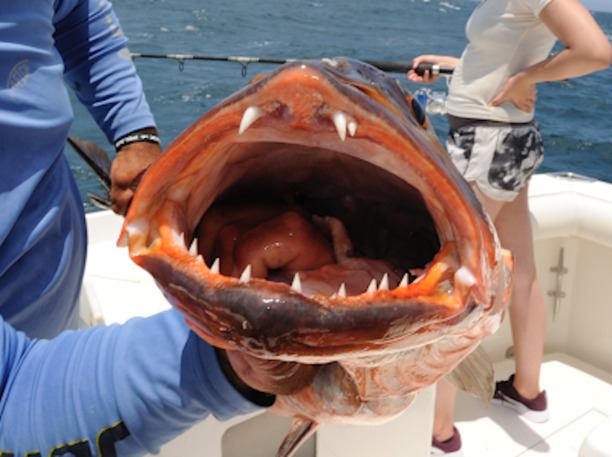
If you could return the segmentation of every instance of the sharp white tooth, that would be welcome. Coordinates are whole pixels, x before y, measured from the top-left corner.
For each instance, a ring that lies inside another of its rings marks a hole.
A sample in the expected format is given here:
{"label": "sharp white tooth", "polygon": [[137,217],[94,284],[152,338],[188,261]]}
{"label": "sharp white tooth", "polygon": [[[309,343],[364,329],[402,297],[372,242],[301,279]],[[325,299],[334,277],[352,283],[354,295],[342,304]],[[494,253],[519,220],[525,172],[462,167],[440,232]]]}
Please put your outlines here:
{"label": "sharp white tooth", "polygon": [[346,137],[347,125],[347,119],[344,113],[340,111],[336,111],[332,116],[332,119],[335,126],[342,141],[344,141]]}
{"label": "sharp white tooth", "polygon": [[198,252],[198,242],[197,238],[194,238],[191,245],[189,249],[190,254],[197,256]]}
{"label": "sharp white tooth", "polygon": [[220,260],[221,259],[217,258],[212,265],[210,269],[210,272],[213,274],[219,274],[220,268]]}
{"label": "sharp white tooth", "polygon": [[371,281],[367,291],[369,293],[375,293],[377,290],[377,283],[375,279],[371,279],[373,280]]}
{"label": "sharp white tooth", "polygon": [[398,287],[408,287],[409,283],[409,278],[407,273],[405,273]]}
{"label": "sharp white tooth", "polygon": [[293,279],[293,281],[291,287],[294,290],[300,293],[302,293],[301,281],[298,273],[296,273]]}
{"label": "sharp white tooth", "polygon": [[389,274],[385,273],[382,278],[378,290],[389,290],[389,286],[388,275]]}
{"label": "sharp white tooth", "polygon": [[117,244],[117,246],[123,248],[128,246],[128,235],[127,231],[125,231],[118,241]]}
{"label": "sharp white tooth", "polygon": [[346,290],[345,283],[342,283],[340,287],[338,292],[338,296],[342,298],[346,298]]}
{"label": "sharp white tooth", "polygon": [[354,137],[355,134],[357,129],[357,123],[354,121],[350,121],[348,124],[348,131],[351,137]]}
{"label": "sharp white tooth", "polygon": [[467,267],[463,266],[455,272],[454,278],[455,282],[459,282],[463,284],[467,287],[470,287],[476,284],[476,279],[470,270]]}
{"label": "sharp white tooth", "polygon": [[180,244],[181,245],[187,249],[187,247],[185,241],[185,235],[183,231],[178,237]]}
{"label": "sharp white tooth", "polygon": [[126,231],[129,236],[135,235],[140,236],[144,236],[148,232],[149,228],[149,224],[144,221],[140,220],[131,223],[130,225],[126,227]]}
{"label": "sharp white tooth", "polygon": [[252,106],[245,111],[239,129],[239,134],[244,133],[251,125],[265,114],[264,110],[258,107]]}
{"label": "sharp white tooth", "polygon": [[197,260],[203,263],[205,263],[205,261],[202,255],[197,255]]}
{"label": "sharp white tooth", "polygon": [[239,281],[242,283],[247,283],[250,281],[251,277],[252,268],[250,264],[245,268],[245,269],[242,274]]}

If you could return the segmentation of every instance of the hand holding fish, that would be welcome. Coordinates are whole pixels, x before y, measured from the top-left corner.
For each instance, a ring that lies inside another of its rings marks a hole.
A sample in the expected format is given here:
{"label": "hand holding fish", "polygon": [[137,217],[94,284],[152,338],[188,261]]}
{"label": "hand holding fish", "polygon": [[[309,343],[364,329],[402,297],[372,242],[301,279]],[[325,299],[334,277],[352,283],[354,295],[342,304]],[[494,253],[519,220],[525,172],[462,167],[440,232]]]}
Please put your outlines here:
{"label": "hand holding fish", "polygon": [[[125,215],[133,197],[134,192],[144,173],[148,168],[157,158],[161,153],[161,147],[157,144],[146,142],[135,142],[122,147],[112,163],[110,176],[111,180],[111,188],[110,197],[112,204],[112,209],[116,214]],[[156,134],[156,129],[151,128],[141,130],[139,133],[151,133]]]}
{"label": "hand holding fish", "polygon": [[297,363],[260,359],[239,351],[225,351],[225,355],[233,370],[239,378],[243,382],[251,388],[261,392],[278,395],[293,395],[302,391],[312,384],[320,368],[320,365],[306,365]]}

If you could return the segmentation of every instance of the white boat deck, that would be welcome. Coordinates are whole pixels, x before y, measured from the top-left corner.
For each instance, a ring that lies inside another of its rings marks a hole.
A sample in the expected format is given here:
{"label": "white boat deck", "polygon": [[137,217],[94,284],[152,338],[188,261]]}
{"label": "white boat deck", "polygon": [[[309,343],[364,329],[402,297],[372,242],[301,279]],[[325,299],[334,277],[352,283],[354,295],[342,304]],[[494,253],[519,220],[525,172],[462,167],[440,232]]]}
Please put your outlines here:
{"label": "white boat deck", "polygon": [[129,257],[127,248],[117,248],[116,243],[124,219],[109,212],[87,214],[89,245],[84,280],[84,286],[81,298],[82,304],[81,308],[88,314],[88,307],[92,314],[83,316],[89,325],[123,323],[133,316],[149,316],[170,308],[168,303],[150,275],[134,263]]}
{"label": "white boat deck", "polygon": [[[545,424],[536,424],[523,420],[513,410],[493,405],[487,408],[480,401],[460,392],[455,413],[456,424],[461,433],[466,457],[504,457],[549,455],[557,457],[576,456],[585,437],[597,426],[612,415],[612,373],[599,369],[557,349],[547,356],[542,369],[541,384],[547,390],[551,419]],[[115,244],[123,219],[107,213],[88,214],[90,244],[82,297],[83,318],[89,325],[121,323],[134,316],[149,316],[170,307],[150,276],[131,261],[125,248],[117,248]],[[310,446],[298,453],[295,457],[357,457],[373,455],[423,457],[429,454],[421,448],[410,452],[399,453],[411,431],[406,425],[406,437],[396,431],[394,437],[383,433],[371,435],[357,431],[344,434],[335,431],[333,442],[325,426],[317,433],[316,446]],[[188,433],[190,450],[202,449],[198,441],[212,429],[219,439],[218,451],[207,453],[207,457],[229,457],[233,456],[268,457],[275,454],[266,449],[255,450],[238,420],[222,426],[209,419]],[[600,330],[588,336],[581,330],[581,339],[599,348],[600,358],[609,350],[610,333],[604,338]],[[256,435],[270,437],[270,448],[277,448],[277,438],[273,437],[269,422],[262,421],[258,432],[257,417],[251,417]],[[513,360],[504,360],[495,364],[497,379],[505,379],[514,371]],[[563,308],[563,319],[576,320],[594,300],[588,300],[581,305],[577,301],[572,308],[577,314],[570,314],[569,308]],[[178,456],[191,455],[182,447],[170,445],[162,448],[161,456]],[[431,414],[421,413],[421,422],[426,422],[421,434],[431,434]],[[494,351],[500,361],[499,350],[505,348],[506,339],[498,343],[491,342],[500,347]],[[596,454],[612,456],[612,431],[608,437],[610,454]],[[497,338],[506,338],[508,330],[502,328]],[[609,278],[608,263],[599,268]],[[563,324],[555,323],[548,329],[562,329]],[[602,304],[609,309],[609,301],[606,294]],[[202,439],[209,450],[212,443],[207,439]],[[230,447],[224,437],[233,436]],[[368,440],[377,444],[373,447],[364,443]],[[432,398],[430,392],[422,396]],[[430,438],[423,436],[421,442]],[[608,318],[604,315],[599,320]]]}
{"label": "white boat deck", "polygon": [[[541,384],[546,389],[549,404],[550,418],[546,423],[536,424],[519,417],[513,410],[497,405],[491,405],[487,408],[482,402],[462,392],[459,393],[455,413],[456,425],[462,436],[465,457],[533,457],[547,455],[558,457],[576,457],[585,438],[592,430],[609,417],[612,417],[612,375],[565,354],[553,353],[546,356],[542,369]],[[513,359],[495,364],[496,379],[507,379],[514,371]]]}

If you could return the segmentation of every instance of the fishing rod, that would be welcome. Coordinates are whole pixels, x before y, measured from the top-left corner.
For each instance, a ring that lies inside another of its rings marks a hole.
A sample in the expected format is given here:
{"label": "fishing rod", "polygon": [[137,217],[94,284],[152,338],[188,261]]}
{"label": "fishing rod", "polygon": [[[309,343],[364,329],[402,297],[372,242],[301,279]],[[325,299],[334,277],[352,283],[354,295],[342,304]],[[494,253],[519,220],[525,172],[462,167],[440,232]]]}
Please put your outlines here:
{"label": "fishing rod", "polygon": [[[156,58],[177,60],[180,62],[179,67],[182,70],[185,60],[192,60],[220,61],[241,63],[243,70],[243,76],[246,76],[246,69],[247,65],[252,63],[283,64],[299,60],[297,59],[280,59],[238,56],[212,56],[177,54],[159,54],[131,53],[132,58]],[[364,60],[364,62],[386,72],[401,73],[406,73],[413,68],[412,62],[380,61]],[[426,70],[430,71],[432,75],[451,75],[455,68],[422,63],[414,70],[418,75],[422,76]]]}

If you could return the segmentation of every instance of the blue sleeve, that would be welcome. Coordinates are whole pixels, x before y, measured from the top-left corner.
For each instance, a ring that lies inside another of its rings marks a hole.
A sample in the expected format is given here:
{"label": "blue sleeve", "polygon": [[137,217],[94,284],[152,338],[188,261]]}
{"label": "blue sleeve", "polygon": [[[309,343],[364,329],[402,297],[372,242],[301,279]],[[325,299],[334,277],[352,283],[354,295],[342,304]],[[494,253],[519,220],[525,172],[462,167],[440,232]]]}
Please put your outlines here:
{"label": "blue sleeve", "polygon": [[170,310],[148,318],[134,318],[123,325],[101,326],[79,331],[66,331],[53,340],[29,340],[0,319],[0,393],[0,455],[21,456],[38,452],[42,455],[107,456],[134,456],[158,452],[160,446],[211,414],[221,420],[255,411],[260,407],[248,401],[232,387],[223,374],[213,349],[189,330],[178,312]]}
{"label": "blue sleeve", "polygon": [[142,84],[127,48],[127,40],[109,2],[105,0],[57,0],[54,22],[55,30],[54,37],[56,46],[63,59],[65,66],[64,76],[69,85],[83,104],[87,107],[98,124],[111,142],[136,130],[156,126],[142,90]]}

